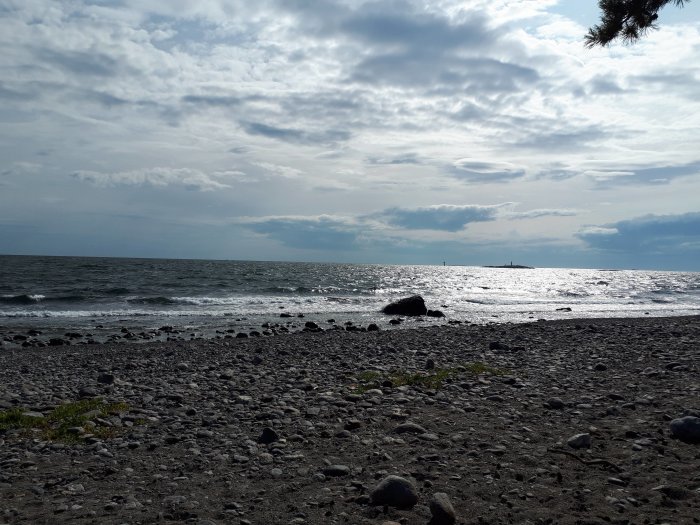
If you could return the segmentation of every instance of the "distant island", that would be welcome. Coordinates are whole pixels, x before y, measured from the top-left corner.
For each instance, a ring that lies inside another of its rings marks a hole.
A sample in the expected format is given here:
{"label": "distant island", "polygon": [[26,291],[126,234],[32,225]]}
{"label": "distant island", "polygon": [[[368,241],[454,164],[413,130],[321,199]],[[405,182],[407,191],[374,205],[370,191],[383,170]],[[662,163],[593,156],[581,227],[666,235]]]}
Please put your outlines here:
{"label": "distant island", "polygon": [[534,269],[534,267],[523,265],[515,264],[515,265],[511,262],[510,264],[504,265],[487,265],[483,267],[488,268],[499,268],[518,269]]}

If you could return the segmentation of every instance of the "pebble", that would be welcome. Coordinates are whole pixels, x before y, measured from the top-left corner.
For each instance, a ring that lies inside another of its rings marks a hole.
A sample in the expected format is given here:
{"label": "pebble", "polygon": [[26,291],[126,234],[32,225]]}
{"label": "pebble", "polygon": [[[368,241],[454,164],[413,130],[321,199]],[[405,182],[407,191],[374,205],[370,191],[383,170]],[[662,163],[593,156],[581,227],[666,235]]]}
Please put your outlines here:
{"label": "pebble", "polygon": [[559,410],[557,409],[562,409],[566,406],[563,400],[557,397],[551,397],[545,403],[548,408]]}
{"label": "pebble", "polygon": [[[76,401],[83,386],[107,402],[126,402],[124,414],[92,414],[89,422],[68,424],[69,442],[47,440],[41,433],[0,429],[0,524],[71,522],[77,524],[150,522],[204,524],[318,523],[372,525],[390,521],[401,524],[484,523],[692,523],[700,514],[696,445],[681,442],[674,417],[698,417],[696,375],[700,322],[692,319],[649,319],[642,323],[633,319],[596,321],[596,332],[570,322],[426,328],[408,331],[302,333],[236,340],[232,336],[213,341],[176,340],[133,347],[132,343],[91,346],[74,344],[42,349],[2,351],[0,371],[0,412],[17,407],[47,420],[55,405]],[[439,368],[455,372],[436,389],[402,382],[398,373],[419,377]],[[575,432],[587,432],[594,455],[568,447],[566,438]],[[469,364],[481,362],[506,374],[472,374]],[[487,351],[489,341],[513,342],[511,352]],[[403,489],[379,489],[392,473],[403,480]],[[550,446],[557,442],[584,460],[609,460],[584,464]],[[449,494],[460,519],[452,519],[440,494]],[[362,382],[356,378],[361,371],[374,371],[377,380]],[[101,374],[114,375],[114,381],[99,381]],[[607,372],[595,370],[604,361]],[[128,327],[137,339],[141,331]]]}

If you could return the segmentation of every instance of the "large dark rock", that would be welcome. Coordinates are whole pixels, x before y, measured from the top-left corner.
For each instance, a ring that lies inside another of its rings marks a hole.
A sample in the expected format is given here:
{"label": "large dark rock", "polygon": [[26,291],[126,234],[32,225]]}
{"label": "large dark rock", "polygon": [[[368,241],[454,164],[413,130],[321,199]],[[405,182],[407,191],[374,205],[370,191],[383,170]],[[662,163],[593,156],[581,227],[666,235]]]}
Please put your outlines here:
{"label": "large dark rock", "polygon": [[700,418],[692,416],[686,416],[686,417],[675,419],[670,423],[671,436],[686,443],[695,444],[700,444]]}
{"label": "large dark rock", "polygon": [[416,295],[407,298],[403,298],[384,307],[382,311],[386,314],[391,315],[422,316],[427,314],[427,310],[423,297]]}
{"label": "large dark rock", "polygon": [[374,489],[370,494],[370,500],[372,505],[385,505],[394,507],[400,509],[408,509],[413,507],[418,501],[418,494],[414,485],[410,481],[397,476],[391,475],[384,478]]}
{"label": "large dark rock", "polygon": [[432,516],[432,518],[428,525],[453,525],[456,521],[456,513],[446,493],[435,493],[430,501],[429,506]]}

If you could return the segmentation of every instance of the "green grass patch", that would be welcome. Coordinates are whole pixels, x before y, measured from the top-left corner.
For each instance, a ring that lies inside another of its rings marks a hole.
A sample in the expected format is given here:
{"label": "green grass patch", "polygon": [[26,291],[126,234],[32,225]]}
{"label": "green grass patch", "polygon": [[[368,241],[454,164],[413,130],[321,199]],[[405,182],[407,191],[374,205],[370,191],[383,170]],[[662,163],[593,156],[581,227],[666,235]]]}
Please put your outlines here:
{"label": "green grass patch", "polygon": [[107,403],[99,398],[95,398],[59,405],[43,417],[33,417],[23,408],[16,408],[5,411],[0,411],[0,430],[25,430],[29,434],[38,432],[44,440],[52,441],[77,442],[80,438],[80,433],[75,430],[81,428],[91,434],[101,438],[113,437],[118,433],[118,428],[96,424],[87,430],[86,426],[88,422],[95,423],[98,418],[102,418],[128,411],[130,407],[125,403]]}
{"label": "green grass patch", "polygon": [[388,380],[396,387],[407,386],[436,390],[442,387],[444,383],[456,379],[483,374],[496,375],[505,375],[506,371],[492,367],[480,362],[474,362],[448,368],[437,368],[433,370],[424,372],[411,372],[399,370],[384,374],[374,371],[367,371],[360,373],[357,377],[357,383],[351,386],[356,393],[363,393],[370,389],[380,387],[382,383]]}

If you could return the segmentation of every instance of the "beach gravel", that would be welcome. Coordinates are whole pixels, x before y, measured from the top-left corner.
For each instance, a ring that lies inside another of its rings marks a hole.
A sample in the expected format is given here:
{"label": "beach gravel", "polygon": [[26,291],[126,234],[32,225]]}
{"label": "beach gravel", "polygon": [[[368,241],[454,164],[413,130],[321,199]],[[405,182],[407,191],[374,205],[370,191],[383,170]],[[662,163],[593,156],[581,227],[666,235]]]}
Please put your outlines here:
{"label": "beach gravel", "polygon": [[[59,345],[41,348],[0,347],[0,524],[290,524],[498,524],[700,524],[700,444],[697,439],[700,396],[700,318],[669,318],[571,320],[522,324],[460,325],[366,332],[330,330],[257,337],[163,342]],[[566,443],[573,437],[584,446],[576,449]]]}

